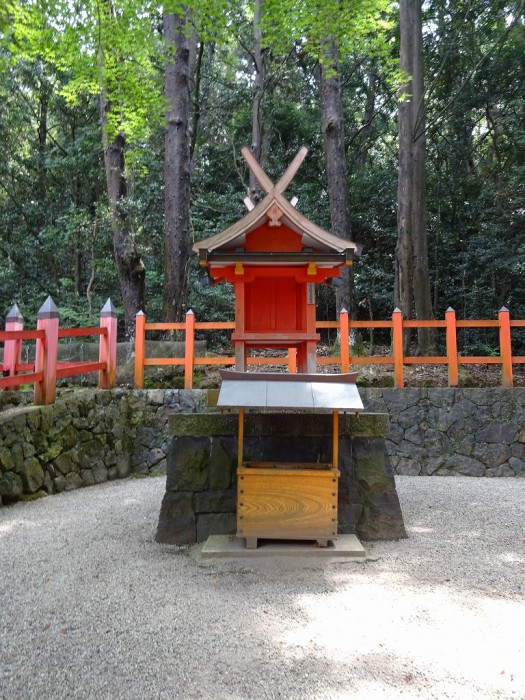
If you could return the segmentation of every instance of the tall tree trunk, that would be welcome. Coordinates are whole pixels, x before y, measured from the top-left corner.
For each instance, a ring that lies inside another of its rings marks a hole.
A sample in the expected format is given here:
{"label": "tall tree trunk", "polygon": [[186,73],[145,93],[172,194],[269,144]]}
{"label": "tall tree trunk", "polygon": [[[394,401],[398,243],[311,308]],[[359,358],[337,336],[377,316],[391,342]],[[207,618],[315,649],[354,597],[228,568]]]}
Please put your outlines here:
{"label": "tall tree trunk", "polygon": [[[417,319],[432,319],[432,306],[428,262],[428,248],[426,223],[425,178],[425,115],[423,75],[421,0],[400,0],[400,34],[401,40],[400,65],[411,77],[401,91],[405,98],[400,100],[398,109],[399,146],[398,213],[398,237],[396,249],[396,279],[395,302],[406,318],[412,318],[414,311]],[[433,332],[429,329],[418,329],[418,354],[429,354],[433,342]],[[410,338],[407,332],[404,339],[405,352],[408,353]]]}
{"label": "tall tree trunk", "polygon": [[168,111],[165,130],[165,264],[163,298],[163,314],[165,322],[176,322],[181,320],[186,310],[190,235],[190,171],[191,167],[189,126],[190,118],[190,47],[186,30],[188,21],[188,11],[184,7],[181,13],[164,14],[164,33],[169,53],[165,70],[165,94],[168,104]]}
{"label": "tall tree trunk", "polygon": [[104,158],[112,227],[113,247],[124,311],[125,331],[128,338],[134,337],[135,323],[135,316],[138,311],[144,310],[145,292],[145,267],[137,249],[131,222],[126,209],[127,185],[125,174],[125,137],[120,133],[110,140],[107,136],[107,117],[111,107],[104,93],[101,96],[101,118],[103,134]]}
{"label": "tall tree trunk", "polygon": [[[127,184],[125,173],[125,151],[126,143],[124,134],[119,133],[111,137],[108,136],[108,118],[111,112],[112,106],[103,82],[100,97],[100,112],[107,190],[111,217],[113,248],[123,306],[126,337],[132,339],[135,333],[135,318],[137,311],[144,310],[145,294],[145,267],[137,249],[132,222],[126,210]],[[103,7],[110,25],[114,17],[115,9],[110,0],[103,0]],[[102,39],[98,57],[100,73],[105,76],[105,47]],[[98,28],[102,30],[102,24]],[[102,17],[98,20],[102,22]]]}
{"label": "tall tree trunk", "polygon": [[[415,20],[414,25],[412,82],[413,90],[412,105],[413,137],[412,222],[412,228],[414,263],[414,298],[415,314],[417,319],[433,319],[433,310],[429,269],[426,206],[426,145],[425,122],[426,112],[424,96],[422,12],[422,0],[415,0],[414,5]],[[434,329],[420,328],[418,332],[418,354],[423,355],[431,354],[435,339]]]}
{"label": "tall tree trunk", "polygon": [[[350,212],[348,192],[347,169],[344,133],[344,121],[337,47],[332,38],[325,43],[325,54],[328,61],[321,71],[322,111],[322,126],[324,141],[326,168],[330,206],[330,215],[333,234],[346,239],[350,239]],[[337,313],[344,307],[355,317],[354,286],[352,267],[343,269],[341,273],[344,283],[336,292]]]}
{"label": "tall tree trunk", "polygon": [[367,82],[365,107],[361,124],[361,128],[359,134],[359,139],[360,149],[356,159],[356,163],[357,171],[362,174],[364,172],[368,156],[370,145],[370,139],[375,109],[376,96],[378,84],[378,77],[373,63],[371,63],[367,71]]}
{"label": "tall tree trunk", "polygon": [[[253,52],[254,67],[255,71],[253,88],[252,111],[252,140],[251,149],[252,153],[258,162],[262,164],[263,144],[263,130],[262,103],[264,91],[265,69],[264,52],[262,48],[262,39],[261,18],[262,4],[263,0],[256,0],[253,22],[254,39]],[[254,202],[260,201],[262,193],[255,177],[250,169],[249,179],[250,197]]]}

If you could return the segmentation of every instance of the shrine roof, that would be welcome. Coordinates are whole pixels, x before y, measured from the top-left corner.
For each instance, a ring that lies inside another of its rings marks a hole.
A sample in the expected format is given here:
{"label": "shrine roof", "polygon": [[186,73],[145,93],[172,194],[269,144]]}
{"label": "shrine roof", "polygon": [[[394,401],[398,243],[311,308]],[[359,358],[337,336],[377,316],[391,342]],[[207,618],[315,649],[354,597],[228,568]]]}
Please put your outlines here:
{"label": "shrine roof", "polygon": [[334,235],[316,225],[294,207],[282,194],[308,151],[303,147],[280,180],[274,185],[245,146],[241,151],[246,161],[262,187],[267,194],[253,209],[227,229],[206,239],[196,242],[193,246],[193,251],[206,258],[209,253],[224,251],[243,246],[248,234],[266,224],[277,228],[283,225],[301,236],[304,247],[317,249],[325,253],[346,254],[347,259],[359,253],[358,246],[353,242]]}
{"label": "shrine roof", "polygon": [[327,252],[333,252],[342,253],[347,250],[351,250],[355,255],[357,251],[357,245],[351,241],[336,236],[324,230],[312,222],[294,207],[280,194],[273,196],[271,192],[241,219],[225,230],[215,235],[194,244],[193,251],[197,253],[204,251],[210,252],[242,245],[245,241],[246,235],[269,221],[268,211],[276,204],[282,212],[280,222],[303,237],[305,246],[313,246]]}
{"label": "shrine roof", "polygon": [[220,370],[222,382],[217,406],[223,408],[279,409],[312,410],[319,412],[333,411],[360,412],[364,407],[355,383],[357,372],[338,375],[303,374],[248,373],[229,370]]}

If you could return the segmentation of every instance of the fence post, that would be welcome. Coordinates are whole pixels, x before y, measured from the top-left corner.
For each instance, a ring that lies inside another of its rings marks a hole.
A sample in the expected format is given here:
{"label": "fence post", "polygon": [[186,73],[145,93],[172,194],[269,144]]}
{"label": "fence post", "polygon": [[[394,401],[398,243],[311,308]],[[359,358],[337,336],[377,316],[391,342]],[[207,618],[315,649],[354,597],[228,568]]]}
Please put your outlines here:
{"label": "fence post", "polygon": [[50,295],[40,309],[37,315],[37,330],[44,330],[45,338],[36,340],[35,372],[43,372],[43,380],[34,384],[34,403],[38,405],[45,405],[52,404],[56,397],[56,377],[58,344],[59,312]]}
{"label": "fence post", "polygon": [[[18,339],[13,340],[6,340],[4,346],[4,351],[3,372],[4,376],[14,376],[16,373],[16,365],[21,363],[22,342]],[[18,307],[15,303],[6,318],[5,331],[22,331],[24,327],[24,320]]]}
{"label": "fence post", "polygon": [[185,322],[185,357],[184,370],[185,374],[184,387],[186,389],[193,389],[193,384],[194,350],[195,319],[194,312],[190,310],[186,313]]}
{"label": "fence post", "polygon": [[397,388],[403,388],[404,384],[403,355],[403,321],[401,309],[396,308],[392,315],[392,341],[394,361],[394,386]]}
{"label": "fence post", "polygon": [[145,335],[146,317],[143,311],[139,311],[136,315],[135,342],[135,359],[134,382],[134,387],[137,389],[142,389],[144,385],[144,368],[145,346]]}
{"label": "fence post", "polygon": [[297,373],[297,348],[293,347],[288,348],[288,373]]}
{"label": "fence post", "polygon": [[448,383],[450,387],[458,386],[459,380],[457,345],[457,338],[456,317],[455,310],[450,307],[446,311],[446,341],[448,365]]}
{"label": "fence post", "polygon": [[117,313],[109,297],[100,314],[100,328],[106,328],[107,332],[105,336],[101,334],[99,344],[99,362],[106,362],[106,369],[99,371],[98,387],[102,389],[110,389],[114,387],[116,383],[116,355],[117,333]]}
{"label": "fence post", "polygon": [[499,331],[500,353],[502,364],[502,387],[510,389],[513,385],[513,374],[512,359],[511,340],[510,317],[510,312],[506,307],[502,307],[498,314],[499,324],[500,322]]}
{"label": "fence post", "polygon": [[340,327],[340,349],[341,371],[343,373],[348,373],[350,365],[349,356],[349,316],[348,312],[345,308],[341,308],[339,319]]}

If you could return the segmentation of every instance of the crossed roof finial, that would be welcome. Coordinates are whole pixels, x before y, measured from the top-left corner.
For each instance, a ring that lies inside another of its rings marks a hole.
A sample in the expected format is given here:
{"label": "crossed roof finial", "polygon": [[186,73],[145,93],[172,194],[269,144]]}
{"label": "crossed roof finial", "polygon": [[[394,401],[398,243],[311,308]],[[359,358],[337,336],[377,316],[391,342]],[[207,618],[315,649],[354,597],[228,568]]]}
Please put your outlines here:
{"label": "crossed roof finial", "polygon": [[240,150],[248,166],[264,192],[267,194],[272,194],[276,196],[283,193],[287,189],[305,158],[307,154],[308,150],[305,146],[302,146],[284,173],[275,185],[264,171],[253,155],[248,147],[246,145]]}

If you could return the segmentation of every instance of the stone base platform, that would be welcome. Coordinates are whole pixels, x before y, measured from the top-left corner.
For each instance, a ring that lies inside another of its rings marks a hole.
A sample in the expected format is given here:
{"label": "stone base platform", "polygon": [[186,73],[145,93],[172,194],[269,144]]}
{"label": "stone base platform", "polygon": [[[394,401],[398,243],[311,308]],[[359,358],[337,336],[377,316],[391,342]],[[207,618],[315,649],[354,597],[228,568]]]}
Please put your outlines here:
{"label": "stone base platform", "polygon": [[247,549],[244,539],[229,535],[213,535],[208,538],[201,550],[201,558],[206,560],[223,559],[257,559],[282,556],[294,558],[349,560],[360,562],[366,561],[367,555],[365,550],[356,536],[352,534],[341,535],[325,547],[318,547],[315,542],[307,541],[260,540],[257,549]]}
{"label": "stone base platform", "polygon": [[[171,417],[169,424],[171,440],[167,456],[166,492],[161,505],[156,542],[180,545],[206,541],[210,535],[232,535],[236,533],[237,477],[237,442],[238,418],[235,413],[225,414],[216,413],[190,414],[181,413]],[[363,540],[392,540],[407,537],[391,465],[385,447],[385,441],[389,428],[388,415],[364,413],[359,416],[341,414],[339,425],[339,480],[337,514],[339,535],[356,535]],[[265,462],[276,460],[287,462],[330,463],[332,448],[332,419],[330,415],[302,413],[276,412],[272,413],[249,413],[245,418],[244,449],[246,461]]]}

